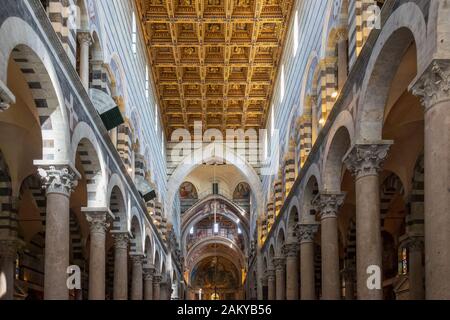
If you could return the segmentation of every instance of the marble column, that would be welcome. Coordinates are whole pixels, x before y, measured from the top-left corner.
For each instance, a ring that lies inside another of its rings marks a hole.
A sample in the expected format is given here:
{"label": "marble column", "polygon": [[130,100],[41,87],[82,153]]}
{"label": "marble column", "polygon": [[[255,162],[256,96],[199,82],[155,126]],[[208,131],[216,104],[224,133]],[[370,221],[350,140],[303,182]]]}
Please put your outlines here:
{"label": "marble column", "polygon": [[424,123],[425,130],[424,153],[424,179],[425,187],[424,191],[425,203],[424,223],[425,231],[425,263],[426,299],[450,300],[450,276],[442,276],[448,273],[450,260],[450,239],[449,235],[450,225],[450,184],[449,153],[450,145],[450,60],[434,60],[413,87],[413,93],[421,98],[421,102],[425,108]]}
{"label": "marble column", "polygon": [[275,270],[273,269],[268,269],[266,273],[267,275],[268,293],[268,300],[271,301],[276,300],[276,287],[275,274]]}
{"label": "marble column", "polygon": [[356,177],[355,187],[356,191],[356,247],[357,289],[358,299],[365,300],[380,300],[383,298],[382,283],[382,245],[380,219],[379,173],[382,169],[382,165],[388,154],[389,149],[392,144],[392,141],[380,141],[378,142],[355,145],[347,154],[344,161],[348,168]]}
{"label": "marble column", "polygon": [[286,298],[286,273],[285,275],[286,267],[286,258],[283,256],[278,256],[273,259],[273,263],[275,267],[276,287],[276,300],[285,300]]}
{"label": "marble column", "polygon": [[345,300],[354,300],[354,293],[355,295],[354,288],[354,278],[355,270],[354,266],[352,267],[347,267],[344,271],[342,276],[343,276],[345,283]]}
{"label": "marble column", "polygon": [[92,40],[91,36],[89,32],[79,32],[78,37],[80,45],[80,78],[85,89],[88,90],[89,88],[89,52],[91,44],[92,44]]}
{"label": "marble column", "polygon": [[141,255],[133,255],[135,256],[131,256],[132,262],[132,270],[131,291],[131,300],[142,300],[143,298],[143,256]]}
{"label": "marble column", "polygon": [[9,239],[7,240],[0,240],[0,274],[4,275],[0,280],[0,300],[13,300],[14,298],[15,269],[15,265],[17,253],[20,244],[18,239]]}
{"label": "marble column", "polygon": [[[267,274],[266,274],[260,278],[259,279],[261,286],[263,289],[263,299],[261,300],[268,300],[267,283]],[[252,300],[259,300],[257,294],[257,289],[255,285],[255,288],[250,287],[249,290],[249,295],[247,296],[251,297]]]}
{"label": "marble column", "polygon": [[77,184],[77,181],[80,176],[78,172],[69,165],[58,165],[50,166],[40,165],[35,162],[39,167],[38,172],[41,177],[43,186],[46,190],[46,198],[47,202],[46,215],[45,250],[44,300],[67,300],[69,297],[69,292],[67,284],[69,261],[70,245],[69,216],[70,196]]}
{"label": "marble column", "polygon": [[337,300],[341,298],[340,288],[341,284],[340,278],[339,255],[339,242],[337,217],[340,206],[344,203],[345,193],[336,193],[322,192],[315,198],[313,202],[315,206],[320,213],[321,221],[321,245],[322,267],[322,300]]}
{"label": "marble column", "polygon": [[316,300],[315,283],[314,256],[314,241],[315,235],[318,230],[318,225],[314,224],[300,224],[299,227],[300,255],[300,259],[301,291],[301,300]]}
{"label": "marble column", "polygon": [[341,91],[344,85],[347,80],[348,74],[348,47],[347,43],[348,35],[348,30],[344,28],[337,30],[336,37],[337,37],[338,57],[338,79],[337,77],[338,85],[338,90]]}
{"label": "marble column", "polygon": [[153,278],[155,270],[153,267],[148,268],[144,269],[144,300],[153,300]]}
{"label": "marble column", "polygon": [[162,280],[162,276],[159,274],[155,274],[153,278],[153,300],[161,300],[160,288],[160,284]]}
{"label": "marble column", "polygon": [[158,300],[168,300],[168,284],[167,280],[163,281],[160,281],[160,299]]}
{"label": "marble column", "polygon": [[285,244],[283,248],[283,252],[286,257],[286,300],[299,300],[299,289],[298,285],[299,279],[299,261],[298,252],[299,246],[296,237],[294,240],[290,240],[287,244]]}
{"label": "marble column", "polygon": [[114,288],[113,295],[115,300],[128,300],[128,257],[129,233],[113,233],[114,243]]}
{"label": "marble column", "polygon": [[424,245],[422,237],[414,237],[409,243],[408,249],[409,251],[409,276],[410,298],[412,300],[422,300],[425,298],[424,275],[424,269],[422,261],[423,249]]}
{"label": "marble column", "polygon": [[[262,275],[264,271],[263,272],[264,268],[263,263],[264,265],[261,249],[256,241],[252,245],[256,252],[257,272],[258,275]],[[263,287],[261,283],[257,283],[257,294],[258,300],[263,300]],[[262,224],[260,223],[262,222],[258,221],[258,225]]]}
{"label": "marble column", "polygon": [[89,290],[88,292],[89,300],[105,300],[106,261],[106,233],[110,223],[108,221],[113,219],[113,215],[107,208],[82,208],[82,212],[86,215],[86,218],[90,226],[90,241],[89,264]]}

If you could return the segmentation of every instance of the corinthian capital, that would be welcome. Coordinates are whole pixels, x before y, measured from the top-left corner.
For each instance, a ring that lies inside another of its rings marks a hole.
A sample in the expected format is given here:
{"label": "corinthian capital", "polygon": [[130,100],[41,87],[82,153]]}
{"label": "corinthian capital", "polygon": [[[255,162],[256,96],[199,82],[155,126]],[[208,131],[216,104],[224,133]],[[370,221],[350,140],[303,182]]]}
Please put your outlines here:
{"label": "corinthian capital", "polygon": [[297,257],[299,246],[297,242],[288,242],[290,243],[286,243],[283,247],[283,253],[287,258],[292,257]]}
{"label": "corinthian capital", "polygon": [[412,87],[412,93],[420,98],[422,103],[427,110],[431,108],[438,103],[443,101],[450,100],[450,61],[446,60],[435,60]]}
{"label": "corinthian capital", "polygon": [[133,263],[133,265],[138,266],[142,266],[143,264],[144,259],[143,255],[133,255],[132,254],[131,259]]}
{"label": "corinthian capital", "polygon": [[350,171],[358,178],[370,175],[376,175],[382,170],[382,166],[388,155],[388,151],[393,143],[392,141],[382,141],[380,142],[357,144],[349,151],[345,157],[344,162],[348,169]]}
{"label": "corinthian capital", "polygon": [[299,239],[300,243],[304,243],[313,242],[316,234],[318,230],[318,225],[316,224],[299,224],[298,227],[299,232],[298,230]]}
{"label": "corinthian capital", "polygon": [[408,247],[411,252],[422,252],[424,248],[424,241],[423,237],[412,237],[408,243]]}
{"label": "corinthian capital", "polygon": [[267,268],[265,275],[267,279],[267,281],[274,281],[275,279],[275,270],[270,268],[268,270]]}
{"label": "corinthian capital", "polygon": [[105,208],[82,208],[82,212],[86,215],[86,218],[90,226],[91,233],[105,233],[110,226],[110,221],[114,220],[114,216],[109,209]]}
{"label": "corinthian capital", "polygon": [[284,270],[284,268],[286,264],[286,258],[283,256],[278,256],[273,258],[273,264],[276,270]]}
{"label": "corinthian capital", "polygon": [[149,267],[151,268],[145,268],[144,271],[144,280],[147,281],[153,281],[153,279],[155,272],[155,268],[153,267]]}
{"label": "corinthian capital", "polygon": [[114,233],[112,234],[114,241],[114,247],[117,249],[127,249],[130,237],[128,233]]}
{"label": "corinthian capital", "polygon": [[77,185],[80,175],[72,166],[68,165],[38,165],[38,173],[41,178],[42,183],[44,189],[46,189],[47,194],[54,193],[64,194],[62,195],[69,196],[73,192]]}
{"label": "corinthian capital", "polygon": [[320,213],[321,219],[337,217],[338,212],[344,201],[346,194],[344,193],[333,193],[323,192],[318,194],[314,200],[313,199],[313,204],[317,209]]}
{"label": "corinthian capital", "polygon": [[161,274],[157,273],[155,273],[153,277],[153,283],[156,284],[160,284],[162,280],[162,278]]}
{"label": "corinthian capital", "polygon": [[81,44],[85,44],[89,46],[93,43],[91,34],[87,31],[80,31],[82,32],[78,32],[78,40],[79,40]]}
{"label": "corinthian capital", "polygon": [[24,246],[24,242],[18,239],[0,239],[0,256],[6,258],[15,259],[18,250]]}
{"label": "corinthian capital", "polygon": [[349,40],[348,39],[348,32],[347,28],[343,27],[342,27],[336,30],[336,39],[338,42],[343,41]]}

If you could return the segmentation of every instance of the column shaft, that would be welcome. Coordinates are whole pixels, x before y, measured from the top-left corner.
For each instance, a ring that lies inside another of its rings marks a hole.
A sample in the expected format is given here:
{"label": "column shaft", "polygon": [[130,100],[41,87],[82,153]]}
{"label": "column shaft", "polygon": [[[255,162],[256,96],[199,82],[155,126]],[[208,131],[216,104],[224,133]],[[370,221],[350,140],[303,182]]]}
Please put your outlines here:
{"label": "column shaft", "polygon": [[80,47],[80,78],[85,89],[88,90],[89,88],[89,49],[91,42],[90,35],[88,32],[84,32],[79,35]]}
{"label": "column shaft", "polygon": [[422,261],[422,255],[423,245],[422,240],[416,239],[409,247],[409,271],[410,293],[410,300],[422,300],[425,298],[424,283],[424,269]]}
{"label": "column shaft", "polygon": [[337,217],[329,217],[321,220],[321,226],[321,245],[322,261],[322,298],[325,300],[333,300],[340,299],[340,287],[339,258],[338,235]]}
{"label": "column shaft", "polygon": [[104,233],[96,232],[91,232],[90,245],[90,252],[89,275],[89,300],[105,300],[105,239],[106,237]]}
{"label": "column shaft", "polygon": [[145,284],[144,291],[144,299],[147,300],[153,300],[153,286],[154,286],[152,277],[146,277],[144,283]]}
{"label": "column shaft", "polygon": [[301,265],[300,269],[301,281],[301,300],[316,300],[315,283],[314,256],[314,246],[313,242],[302,242],[300,249],[300,261]]}
{"label": "column shaft", "polygon": [[160,290],[160,286],[161,276],[155,276],[153,280],[153,299],[156,300],[160,300],[161,298]]}
{"label": "column shaft", "polygon": [[299,296],[298,279],[299,276],[298,257],[296,256],[292,257],[287,257],[286,262],[286,273],[287,277],[286,284],[286,299],[289,300],[298,300]]}
{"label": "column shaft", "polygon": [[0,280],[0,292],[4,295],[0,296],[0,300],[13,300],[14,298],[15,269],[15,263],[17,251],[16,241],[12,240],[0,240],[0,274],[3,274],[4,278]]}
{"label": "column shaft", "polygon": [[286,257],[286,300],[298,300],[299,296],[299,289],[298,285],[299,275],[299,264],[298,249],[299,247],[297,242],[297,238],[295,238],[290,240],[284,247],[283,250]]}
{"label": "column shaft", "polygon": [[87,219],[90,224],[90,248],[89,271],[89,300],[105,300],[106,260],[106,231],[108,227],[107,218],[107,209],[102,212],[93,211],[90,209],[86,208],[81,211],[86,212]]}
{"label": "column shaft", "polygon": [[268,300],[271,301],[276,300],[276,289],[275,274],[274,270],[272,270],[268,271],[267,283],[268,285]]}
{"label": "column shaft", "polygon": [[351,275],[349,274],[346,276],[345,283],[345,300],[354,300],[354,293],[355,295],[354,288],[354,279],[353,272],[355,271],[348,271],[348,273],[352,273]]}
{"label": "column shaft", "polygon": [[67,269],[69,265],[70,240],[69,225],[69,197],[58,193],[47,194],[47,208],[46,221],[45,244],[45,267],[44,290],[44,300],[68,300],[67,273]]}
{"label": "column shaft", "polygon": [[276,288],[276,300],[286,300],[286,273],[285,275],[286,267],[286,263],[285,258],[276,258],[274,263],[275,265]]}
{"label": "column shaft", "polygon": [[315,283],[314,254],[314,240],[318,227],[316,224],[299,224],[298,227],[299,231],[298,233],[300,244],[300,265],[301,287],[301,300],[316,300]]}
{"label": "column shaft", "polygon": [[450,277],[442,275],[447,274],[450,263],[450,235],[448,231],[450,227],[450,196],[449,191],[450,171],[449,167],[450,149],[450,69],[450,60],[434,60],[413,87],[412,93],[420,97],[425,110],[424,123],[424,179],[425,187],[424,191],[425,201],[424,225],[425,229],[425,264],[426,298],[434,300],[439,299],[450,300]]}
{"label": "column shaft", "polygon": [[114,262],[114,293],[113,291],[114,300],[128,300],[128,234],[124,233],[113,234],[115,243]]}
{"label": "column shaft", "polygon": [[131,299],[134,300],[142,300],[143,298],[143,272],[142,257],[140,256],[135,256],[131,259],[133,259],[132,268],[132,273],[131,294]]}
{"label": "column shaft", "polygon": [[[379,180],[377,175],[367,175],[356,180],[356,250],[357,288],[358,298],[362,300],[381,300],[383,297],[382,287],[369,287],[368,284],[370,268],[373,266],[382,268],[382,242],[381,237],[380,214]],[[382,273],[378,276],[382,277]]]}
{"label": "column shaft", "polygon": [[427,110],[425,114],[425,152],[424,156],[425,168],[425,225],[425,245],[426,299],[439,299],[450,300],[450,276],[441,276],[448,273],[450,262],[450,213],[450,169],[449,165],[450,153],[450,101],[447,100],[437,104]]}

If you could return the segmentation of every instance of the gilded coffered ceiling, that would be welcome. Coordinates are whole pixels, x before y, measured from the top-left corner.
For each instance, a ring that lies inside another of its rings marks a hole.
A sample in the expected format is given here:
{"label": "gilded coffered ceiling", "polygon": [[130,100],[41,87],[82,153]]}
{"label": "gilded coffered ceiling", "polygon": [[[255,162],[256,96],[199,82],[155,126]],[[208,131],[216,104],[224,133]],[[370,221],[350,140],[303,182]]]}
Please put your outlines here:
{"label": "gilded coffered ceiling", "polygon": [[193,129],[194,122],[201,121],[204,129],[215,128],[222,130],[243,128],[243,129],[264,127],[271,100],[281,54],[293,0],[137,0],[147,44],[154,78],[167,134],[178,128]]}

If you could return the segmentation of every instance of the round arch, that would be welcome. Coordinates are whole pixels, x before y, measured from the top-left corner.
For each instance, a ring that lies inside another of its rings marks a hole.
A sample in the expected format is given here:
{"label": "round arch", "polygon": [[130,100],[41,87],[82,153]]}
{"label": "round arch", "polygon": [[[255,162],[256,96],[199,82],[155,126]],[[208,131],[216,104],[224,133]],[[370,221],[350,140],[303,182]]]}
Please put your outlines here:
{"label": "round arch", "polygon": [[144,252],[144,245],[143,240],[144,242],[142,223],[137,210],[134,206],[131,211],[130,222],[130,231],[133,236],[130,242],[130,252],[136,254],[143,254]]}
{"label": "round arch", "polygon": [[275,247],[275,252],[277,256],[281,256],[283,252],[283,247],[286,241],[286,233],[285,226],[283,225],[278,227],[276,240]]}
{"label": "round arch", "polygon": [[315,221],[314,206],[313,208],[312,202],[315,197],[318,193],[320,189],[320,173],[316,165],[310,168],[305,178],[305,183],[302,194],[302,207],[301,211],[300,218],[301,223],[310,223]]}
{"label": "round arch", "polygon": [[356,141],[360,142],[381,140],[384,117],[385,107],[391,85],[400,64],[405,51],[411,43],[415,43],[417,52],[417,74],[421,74],[421,71],[425,70],[426,54],[427,50],[425,41],[426,37],[426,25],[421,9],[415,4],[410,2],[402,5],[393,12],[384,26],[373,49],[366,71],[361,90],[361,97],[358,109],[356,123]]}
{"label": "round arch", "polygon": [[288,238],[296,235],[296,229],[297,225],[300,220],[299,202],[297,196],[294,196],[291,200],[288,212],[289,214],[287,220],[287,226]]}
{"label": "round arch", "polygon": [[102,151],[99,143],[91,127],[86,122],[80,122],[75,129],[72,136],[71,153],[71,163],[76,164],[77,155],[79,155],[85,172],[88,188],[88,207],[92,208],[99,207],[106,207],[108,202],[106,198],[107,192],[107,180],[106,167]]}
{"label": "round arch", "polygon": [[202,156],[205,154],[211,155],[212,153],[210,149],[215,149],[215,144],[211,144],[207,147],[202,147],[194,151],[194,153],[187,156],[183,160],[174,171],[168,183],[167,188],[168,191],[166,199],[166,212],[171,213],[173,212],[173,205],[176,193],[185,179],[192,171],[205,162],[218,161],[223,161],[234,166],[246,177],[247,181],[251,187],[256,201],[258,215],[263,214],[263,198],[262,185],[259,177],[251,165],[250,165],[243,159],[233,151],[226,147],[224,147],[224,152],[222,156],[210,156],[206,159]]}
{"label": "round arch", "polygon": [[[34,85],[31,89],[37,108],[42,134],[42,139],[52,143],[53,148],[46,148],[42,147],[42,155],[43,159],[52,159],[56,161],[67,161],[69,157],[69,152],[70,138],[67,111],[64,107],[64,98],[54,66],[51,56],[47,50],[45,45],[40,38],[28,23],[21,19],[16,17],[9,17],[0,27],[0,76],[0,81],[7,84],[8,72],[8,67],[10,63],[10,58],[14,59],[21,69],[33,69],[33,73],[24,74],[25,79]],[[42,98],[42,94],[38,95],[40,88],[46,89],[47,94],[45,98]],[[35,81],[37,76],[38,82]]]}
{"label": "round arch", "polygon": [[343,164],[343,158],[346,154],[352,145],[352,134],[345,125],[334,127],[332,135],[330,133],[326,146],[323,162],[323,175],[322,179],[323,183],[323,190],[330,191],[340,191],[341,187],[342,174],[344,165]]}
{"label": "round arch", "polygon": [[[120,179],[118,182],[111,180],[108,189],[108,197],[107,195],[108,206],[114,215],[114,220],[112,228],[113,231],[117,231],[124,232],[127,230],[127,224],[126,199],[123,187],[120,183]],[[112,178],[117,177],[116,175]]]}

